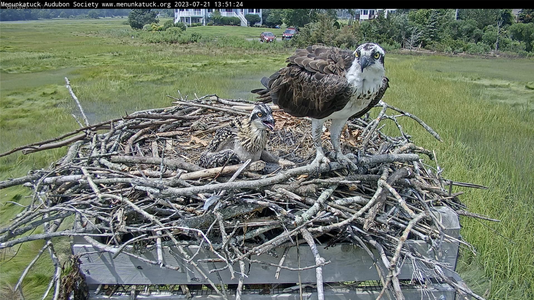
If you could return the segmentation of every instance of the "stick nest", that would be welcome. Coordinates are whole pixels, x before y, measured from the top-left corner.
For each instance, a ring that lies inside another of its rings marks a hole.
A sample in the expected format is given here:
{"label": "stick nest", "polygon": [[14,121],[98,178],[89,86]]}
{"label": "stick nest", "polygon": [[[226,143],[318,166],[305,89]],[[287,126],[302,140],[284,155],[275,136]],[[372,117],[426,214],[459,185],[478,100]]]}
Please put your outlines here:
{"label": "stick nest", "polygon": [[[381,110],[377,118],[350,119],[343,132],[342,143],[345,153],[353,153],[357,159],[358,171],[350,174],[336,162],[321,165],[320,169],[309,169],[308,164],[315,156],[309,120],[291,117],[279,110],[274,111],[276,126],[266,149],[279,157],[294,162],[295,166],[282,168],[278,165],[257,163],[204,170],[197,165],[199,156],[217,129],[228,125],[232,118],[248,116],[254,103],[240,100],[224,100],[212,94],[190,101],[176,98],[175,106],[137,112],[121,118],[83,127],[58,138],[18,148],[2,155],[18,151],[29,153],[69,145],[67,155],[47,169],[36,170],[24,177],[0,182],[0,188],[23,184],[33,189],[33,201],[0,232],[0,249],[33,240],[62,236],[80,236],[102,252],[121,253],[142,259],[148,263],[171,269],[175,266],[165,264],[160,257],[152,261],[142,257],[139,249],[160,249],[164,246],[198,245],[225,261],[232,274],[240,274],[232,267],[235,262],[253,262],[250,257],[266,253],[276,247],[308,244],[317,258],[317,270],[327,264],[313,248],[352,242],[367,250],[376,249],[383,256],[377,267],[385,290],[402,297],[396,276],[404,258],[416,259],[421,256],[405,245],[405,240],[420,240],[438,247],[443,242],[459,242],[456,238],[445,234],[433,208],[437,206],[446,206],[459,213],[464,212],[465,207],[451,189],[455,182],[442,178],[432,152],[415,145],[397,120],[403,117],[412,118],[439,140],[439,135],[415,116],[382,102],[378,106]],[[380,130],[384,120],[393,121],[400,132],[400,136],[388,136]],[[461,293],[474,295],[467,289],[442,276],[441,280],[449,283]],[[69,216],[76,216],[73,226],[60,226]],[[424,257],[426,265],[441,266],[440,262]],[[324,147],[328,150],[330,146],[328,132],[324,132]],[[184,256],[192,267],[196,268],[195,257]],[[44,226],[44,234],[32,233],[35,228]],[[317,290],[323,286],[318,275]],[[215,283],[209,283],[222,295]]]}

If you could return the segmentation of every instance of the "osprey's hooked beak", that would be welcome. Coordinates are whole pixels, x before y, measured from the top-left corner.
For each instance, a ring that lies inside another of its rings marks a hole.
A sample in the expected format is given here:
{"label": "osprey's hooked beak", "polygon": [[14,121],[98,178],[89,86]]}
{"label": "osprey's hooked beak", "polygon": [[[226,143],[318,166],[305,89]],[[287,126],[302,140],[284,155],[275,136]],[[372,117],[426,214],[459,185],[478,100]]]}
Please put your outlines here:
{"label": "osprey's hooked beak", "polygon": [[361,67],[361,72],[363,72],[364,68],[365,68],[370,65],[374,63],[369,57],[365,55],[360,58],[359,63]]}

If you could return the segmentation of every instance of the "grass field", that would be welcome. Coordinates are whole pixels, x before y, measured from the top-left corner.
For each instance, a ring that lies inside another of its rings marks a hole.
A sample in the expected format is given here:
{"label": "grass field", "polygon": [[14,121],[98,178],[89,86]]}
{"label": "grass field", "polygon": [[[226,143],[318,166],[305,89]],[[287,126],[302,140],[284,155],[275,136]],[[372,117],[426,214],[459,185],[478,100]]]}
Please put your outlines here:
{"label": "grass field", "polygon": [[[252,99],[251,89],[259,87],[259,79],[282,67],[291,49],[283,45],[266,45],[244,39],[258,37],[262,28],[218,27],[195,27],[187,30],[201,34],[204,38],[201,43],[184,45],[148,43],[135,35],[122,19],[64,20],[0,23],[0,153],[22,145],[57,136],[78,127],[71,114],[78,113],[65,87],[64,77],[68,77],[92,123],[142,109],[169,106],[172,100],[166,95],[194,97],[215,93],[222,97]],[[462,217],[462,236],[477,249],[475,256],[467,249],[462,249],[459,266],[461,275],[476,292],[490,299],[534,299],[534,198],[534,160],[534,92],[526,87],[533,79],[534,61],[522,59],[512,60],[387,54],[386,67],[391,86],[383,100],[419,116],[440,133],[444,142],[438,142],[412,122],[406,120],[402,126],[413,135],[416,144],[435,150],[445,178],[489,186],[489,190],[458,189],[466,192],[462,199],[471,211],[502,220],[499,224]],[[9,300],[9,288],[14,286],[23,269],[43,244],[33,243],[3,253],[0,261],[2,293]],[[42,168],[61,157],[66,149],[59,149],[25,156],[13,155],[0,159],[0,180],[24,175],[31,169]],[[48,283],[52,265],[43,257],[24,282],[26,299],[37,299]],[[26,190],[19,188],[0,190],[0,227],[22,208],[12,203],[28,203]],[[210,42],[210,37],[228,35],[217,42]],[[11,258],[16,250],[19,255]]]}

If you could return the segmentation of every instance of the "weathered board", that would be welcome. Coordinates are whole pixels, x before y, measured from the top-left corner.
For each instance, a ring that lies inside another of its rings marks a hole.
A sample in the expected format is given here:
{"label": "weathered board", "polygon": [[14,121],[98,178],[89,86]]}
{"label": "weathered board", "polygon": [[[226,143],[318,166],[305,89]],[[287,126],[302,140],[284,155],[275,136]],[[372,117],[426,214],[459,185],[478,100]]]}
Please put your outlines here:
{"label": "weathered board", "polygon": [[[113,285],[117,284],[132,285],[181,284],[191,285],[198,284],[208,284],[207,280],[192,267],[187,265],[174,247],[163,247],[163,259],[165,263],[180,267],[179,270],[166,269],[140,261],[124,254],[120,254],[114,259],[110,253],[100,253],[89,244],[74,243],[72,247],[73,253],[81,255],[81,269],[86,277],[87,284],[93,286],[103,284]],[[380,280],[373,261],[367,253],[357,246],[349,244],[339,244],[330,248],[318,247],[320,254],[329,263],[323,267],[323,279],[324,283],[357,282]],[[300,272],[282,269],[277,279],[275,275],[285,248],[276,248],[269,253],[250,258],[266,264],[247,264],[245,284],[286,284],[299,282],[308,283],[316,283],[315,269],[311,268]],[[205,274],[216,284],[237,284],[239,279],[237,276],[232,279],[228,269],[212,273],[208,271],[222,267],[226,264],[210,261],[218,259],[215,255],[196,246],[185,247],[191,257],[195,255],[195,260]],[[425,242],[408,240],[407,245],[416,247],[420,253],[434,257],[450,266],[451,271],[455,269],[458,251],[458,242],[447,242],[442,244],[439,253]],[[315,259],[307,245],[288,248],[283,266],[291,268],[301,268],[315,265]],[[445,229],[445,233],[453,237],[458,237],[460,228],[457,214],[447,206],[435,209]],[[415,267],[412,261],[406,260],[398,277],[401,281],[412,279],[417,271],[418,278],[433,278],[433,271],[418,263]],[[436,299],[454,299],[454,292],[446,285],[433,286],[427,290],[440,291],[445,297]],[[342,298],[338,297],[329,299],[373,299],[360,295],[361,291],[347,291],[349,296],[352,292],[353,297]],[[147,259],[156,260],[156,249],[147,249],[143,254]],[[414,295],[423,295],[425,291],[411,290]],[[290,295],[284,296],[278,295],[284,299],[293,299]],[[216,295],[210,295],[208,299],[218,299]],[[165,299],[163,294],[153,299]],[[237,262],[234,266],[235,270],[240,270]],[[309,297],[304,299],[313,299],[314,292]],[[329,293],[340,293],[337,289]],[[374,257],[379,257],[376,252]],[[255,294],[254,299],[259,299]]]}
{"label": "weathered board", "polygon": [[[446,284],[437,284],[430,287],[423,288],[420,286],[403,288],[403,294],[406,299],[421,299],[444,300],[455,300],[455,290]],[[372,289],[335,286],[326,286],[324,292],[325,299],[332,300],[375,300],[381,289]],[[304,291],[301,296],[298,289],[294,289],[290,291],[274,292],[270,294],[261,294],[259,290],[251,291],[244,290],[240,298],[244,300],[317,300],[317,293],[313,291]],[[164,292],[150,291],[152,292],[144,292],[136,293],[136,299],[155,299],[160,300],[183,299],[198,299],[221,300],[224,297],[211,293],[193,293],[192,298],[188,298],[184,295]],[[113,295],[111,299],[118,300],[132,300],[131,293],[121,293]],[[108,295],[102,294],[95,294],[93,290],[90,295],[90,299],[95,300],[107,300],[111,298]],[[229,292],[228,299],[233,300],[236,298]]]}

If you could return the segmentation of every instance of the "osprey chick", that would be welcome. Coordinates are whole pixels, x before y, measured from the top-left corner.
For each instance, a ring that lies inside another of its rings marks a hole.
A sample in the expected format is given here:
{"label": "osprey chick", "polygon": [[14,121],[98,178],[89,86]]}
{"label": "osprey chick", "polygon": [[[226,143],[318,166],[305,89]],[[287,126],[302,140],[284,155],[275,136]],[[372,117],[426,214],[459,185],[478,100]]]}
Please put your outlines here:
{"label": "osprey chick", "polygon": [[204,152],[200,155],[199,164],[201,167],[208,168],[219,167],[228,164],[236,164],[249,159],[256,161],[261,158],[268,140],[268,134],[267,130],[274,130],[274,126],[275,122],[273,117],[271,108],[263,103],[261,103],[255,106],[250,116],[242,120],[237,119],[233,119],[230,127],[222,128],[218,130]]}
{"label": "osprey chick", "polygon": [[275,73],[268,78],[264,77],[261,81],[265,88],[250,91],[259,95],[259,99],[264,102],[272,102],[276,104],[286,112],[297,117],[310,117],[312,121],[312,134],[317,155],[312,163],[318,165],[322,162],[328,162],[322,149],[321,138],[323,123],[327,120],[332,120],[330,128],[330,136],[337,161],[352,169],[357,169],[356,165],[342,153],[340,145],[340,135],[343,127],[350,116],[361,117],[380,101],[388,86],[388,79],[385,75],[384,62],[385,52],[379,45],[371,43],[361,44],[355,51],[345,50],[337,48],[314,45],[304,49],[299,49],[287,59],[288,65]]}

